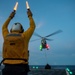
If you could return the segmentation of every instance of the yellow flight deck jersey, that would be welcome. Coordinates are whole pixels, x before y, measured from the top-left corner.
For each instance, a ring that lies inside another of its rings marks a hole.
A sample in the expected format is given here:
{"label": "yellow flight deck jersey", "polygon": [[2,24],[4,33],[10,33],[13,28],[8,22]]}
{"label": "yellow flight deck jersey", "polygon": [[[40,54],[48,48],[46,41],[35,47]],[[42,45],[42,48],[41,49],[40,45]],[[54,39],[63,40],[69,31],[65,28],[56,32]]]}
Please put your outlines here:
{"label": "yellow flight deck jersey", "polygon": [[[35,27],[35,23],[32,17],[30,16],[29,15],[30,27],[29,26],[28,30],[26,30],[26,31],[22,33],[23,38],[25,39],[24,42],[24,48],[25,46],[24,50],[20,50],[23,51],[24,55],[23,56],[24,59],[27,59],[27,62],[26,62],[23,60],[11,60],[13,59],[9,60],[6,60],[2,63],[5,64],[27,64],[28,62],[28,57],[29,59],[28,52],[28,47],[29,41],[34,31],[36,26]],[[11,18],[9,16],[8,18],[5,22],[2,27],[2,32],[4,40],[5,38],[10,32],[8,30],[8,26],[11,20]],[[5,58],[5,52],[3,52],[3,58]],[[15,34],[19,32],[11,32]],[[20,56],[20,52],[16,52],[19,54]],[[15,56],[11,55],[11,56],[15,58]],[[14,49],[14,48],[13,47],[13,49]],[[9,58],[10,58],[10,57],[9,56]]]}

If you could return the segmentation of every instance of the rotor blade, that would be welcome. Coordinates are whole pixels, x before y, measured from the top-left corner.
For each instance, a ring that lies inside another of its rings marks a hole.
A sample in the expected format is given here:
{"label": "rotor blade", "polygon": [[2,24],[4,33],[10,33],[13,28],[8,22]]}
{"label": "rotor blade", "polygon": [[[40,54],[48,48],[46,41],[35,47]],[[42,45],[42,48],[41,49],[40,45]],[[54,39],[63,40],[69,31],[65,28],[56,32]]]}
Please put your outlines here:
{"label": "rotor blade", "polygon": [[59,33],[63,31],[61,30],[59,30],[55,32],[44,37],[48,37]]}
{"label": "rotor blade", "polygon": [[42,38],[42,36],[38,35],[40,34],[34,33],[34,35],[39,37]]}
{"label": "rotor blade", "polygon": [[53,41],[53,39],[52,39],[44,38],[49,41]]}
{"label": "rotor blade", "polygon": [[31,40],[30,42],[33,42],[39,40],[41,39],[33,39],[35,40]]}

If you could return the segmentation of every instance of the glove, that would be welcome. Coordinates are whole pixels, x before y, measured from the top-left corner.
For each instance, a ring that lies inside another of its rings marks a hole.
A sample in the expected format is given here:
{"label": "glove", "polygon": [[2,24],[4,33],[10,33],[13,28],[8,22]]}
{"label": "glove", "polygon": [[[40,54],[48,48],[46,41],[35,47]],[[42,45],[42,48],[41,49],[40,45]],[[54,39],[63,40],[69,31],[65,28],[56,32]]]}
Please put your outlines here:
{"label": "glove", "polygon": [[12,20],[15,15],[15,11],[13,11],[10,15],[11,16],[9,16]]}
{"label": "glove", "polygon": [[32,17],[33,14],[32,13],[30,9],[28,9],[27,13],[29,18],[30,15]]}

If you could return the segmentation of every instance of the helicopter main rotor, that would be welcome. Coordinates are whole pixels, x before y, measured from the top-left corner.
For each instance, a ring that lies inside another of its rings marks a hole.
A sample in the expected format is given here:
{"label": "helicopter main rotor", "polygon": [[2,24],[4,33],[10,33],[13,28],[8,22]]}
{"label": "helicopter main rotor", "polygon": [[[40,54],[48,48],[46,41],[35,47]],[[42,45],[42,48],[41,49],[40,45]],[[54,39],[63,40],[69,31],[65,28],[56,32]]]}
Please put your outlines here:
{"label": "helicopter main rotor", "polygon": [[59,31],[53,32],[53,33],[46,36],[44,37],[49,37],[59,33],[63,31],[61,30],[57,30]]}
{"label": "helicopter main rotor", "polygon": [[[49,40],[47,41],[52,41],[54,39],[50,39],[47,37],[49,37],[62,32],[62,30],[58,30],[54,32],[44,37],[43,37],[40,35],[36,33],[34,33],[34,35],[40,37],[42,39]],[[32,40],[35,41],[40,39],[34,39],[36,40]]]}

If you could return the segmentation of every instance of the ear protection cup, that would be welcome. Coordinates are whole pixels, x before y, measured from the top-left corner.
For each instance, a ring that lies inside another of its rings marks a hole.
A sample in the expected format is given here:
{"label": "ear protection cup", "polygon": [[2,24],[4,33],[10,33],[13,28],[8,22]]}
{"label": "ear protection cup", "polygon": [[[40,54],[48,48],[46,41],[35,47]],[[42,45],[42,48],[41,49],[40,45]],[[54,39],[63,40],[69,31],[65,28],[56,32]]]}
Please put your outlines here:
{"label": "ear protection cup", "polygon": [[24,32],[24,29],[22,29],[22,32]]}
{"label": "ear protection cup", "polygon": [[21,24],[21,32],[24,32],[24,30]]}
{"label": "ear protection cup", "polygon": [[10,32],[12,32],[12,29],[10,29]]}

